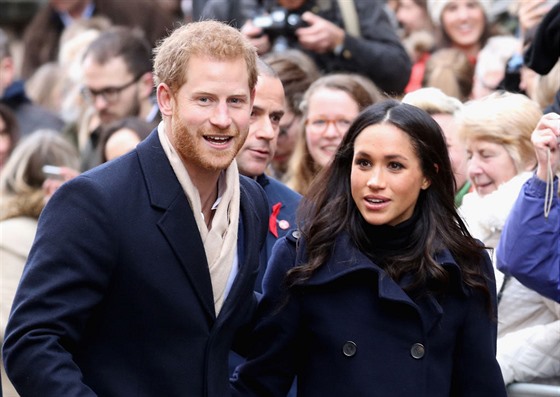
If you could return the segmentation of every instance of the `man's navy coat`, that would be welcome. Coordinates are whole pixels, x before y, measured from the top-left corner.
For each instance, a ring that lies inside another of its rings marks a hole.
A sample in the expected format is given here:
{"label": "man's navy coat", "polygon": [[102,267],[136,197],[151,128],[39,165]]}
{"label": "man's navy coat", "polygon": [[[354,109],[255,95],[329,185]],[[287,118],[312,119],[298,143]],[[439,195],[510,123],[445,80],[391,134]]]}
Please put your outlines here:
{"label": "man's navy coat", "polygon": [[241,176],[241,199],[239,252],[239,272],[217,319],[215,314],[211,282],[204,249],[191,208],[162,148],[155,131],[129,154],[86,173],[63,185],[52,198],[40,218],[38,232],[16,295],[4,345],[4,355],[7,373],[22,396],[204,396],[223,397],[228,395],[228,372],[227,359],[235,333],[249,319],[256,305],[253,290],[259,259],[259,251],[266,235],[268,213],[264,191],[253,181]]}

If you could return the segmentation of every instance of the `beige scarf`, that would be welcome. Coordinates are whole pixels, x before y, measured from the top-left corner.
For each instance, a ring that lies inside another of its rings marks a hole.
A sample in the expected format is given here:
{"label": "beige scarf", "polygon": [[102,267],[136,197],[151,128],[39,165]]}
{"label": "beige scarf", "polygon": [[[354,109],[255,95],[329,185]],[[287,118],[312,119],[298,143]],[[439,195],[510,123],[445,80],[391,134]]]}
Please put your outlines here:
{"label": "beige scarf", "polygon": [[240,193],[238,169],[235,160],[225,171],[225,189],[214,206],[215,213],[209,231],[203,217],[199,192],[192,182],[186,169],[164,130],[162,121],[157,128],[160,141],[174,171],[186,195],[193,212],[205,250],[212,284],[216,317],[220,312],[226,293],[226,288],[237,250],[237,241],[240,205]]}

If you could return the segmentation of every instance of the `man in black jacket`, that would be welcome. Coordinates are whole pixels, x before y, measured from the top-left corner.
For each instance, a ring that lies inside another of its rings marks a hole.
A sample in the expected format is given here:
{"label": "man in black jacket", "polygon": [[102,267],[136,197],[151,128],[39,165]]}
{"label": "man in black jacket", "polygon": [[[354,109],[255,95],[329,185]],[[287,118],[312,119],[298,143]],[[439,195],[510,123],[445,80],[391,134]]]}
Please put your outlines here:
{"label": "man in black jacket", "polygon": [[[258,0],[238,0],[240,5],[237,9],[243,14],[235,22],[243,25],[241,30],[257,48],[260,54],[287,47],[303,49],[314,59],[320,69],[325,73],[339,71],[355,72],[367,76],[383,91],[392,95],[402,94],[409,79],[411,68],[411,62],[396,33],[384,8],[384,2],[367,0],[342,1],[330,0],[277,0],[272,8],[259,10]],[[231,21],[237,17],[228,13],[223,0],[208,0],[202,17]],[[274,11],[285,14],[283,25],[288,28],[287,34],[276,34],[280,29],[263,27],[261,23],[264,19],[254,18],[258,13],[274,13]],[[297,20],[299,15],[301,21],[296,29],[290,29],[292,19]],[[345,4],[344,11],[339,5]]]}

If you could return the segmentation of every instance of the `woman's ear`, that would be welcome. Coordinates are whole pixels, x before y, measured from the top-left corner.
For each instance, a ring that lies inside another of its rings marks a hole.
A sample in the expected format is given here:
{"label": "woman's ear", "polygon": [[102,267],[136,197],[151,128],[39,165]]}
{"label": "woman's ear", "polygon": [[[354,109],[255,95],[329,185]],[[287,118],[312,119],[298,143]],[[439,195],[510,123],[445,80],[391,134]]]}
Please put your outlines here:
{"label": "woman's ear", "polygon": [[[423,179],[421,187],[422,190],[426,190],[431,184],[431,180],[425,177],[423,177]],[[436,174],[439,172],[439,165],[435,163],[434,162],[434,166]]]}
{"label": "woman's ear", "polygon": [[422,190],[426,190],[431,184],[431,181],[425,177],[424,177],[422,182],[421,187]]}
{"label": "woman's ear", "polygon": [[157,96],[157,100],[160,111],[164,116],[171,116],[173,113],[173,108],[175,104],[174,98],[172,93],[169,87],[166,84],[162,83],[158,85],[156,94]]}

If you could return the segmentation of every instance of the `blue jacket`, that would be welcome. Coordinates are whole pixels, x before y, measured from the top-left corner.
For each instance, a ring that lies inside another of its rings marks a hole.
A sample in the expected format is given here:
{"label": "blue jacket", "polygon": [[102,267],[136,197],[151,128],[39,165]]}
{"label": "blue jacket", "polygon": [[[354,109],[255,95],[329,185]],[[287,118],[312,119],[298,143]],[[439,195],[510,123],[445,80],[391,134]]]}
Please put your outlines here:
{"label": "blue jacket", "polygon": [[17,390],[24,396],[202,396],[223,397],[229,394],[228,355],[236,332],[252,317],[256,303],[253,288],[258,269],[259,253],[264,240],[268,216],[265,192],[253,181],[241,176],[240,235],[238,241],[239,271],[219,314],[215,314],[211,281],[204,249],[191,208],[154,131],[132,152],[92,170],[64,184],[50,200],[40,218],[37,235],[16,294],[3,349],[7,373]]}
{"label": "blue jacket", "polygon": [[[261,285],[268,260],[271,255],[273,247],[277,240],[287,234],[289,230],[295,228],[296,214],[297,208],[301,199],[301,195],[275,179],[263,174],[257,177],[257,181],[263,188],[266,194],[270,208],[271,216],[269,220],[276,224],[277,236],[272,232],[270,222],[266,240],[266,244],[261,253],[261,267],[257,279],[256,290],[259,292],[263,291]],[[281,203],[280,209],[275,220],[272,217],[272,209],[277,203]]]}
{"label": "blue jacket", "polygon": [[[292,236],[285,237],[277,243],[263,282],[263,297],[259,305],[257,325],[252,340],[253,349],[246,364],[241,365],[232,381],[235,396],[283,396],[297,374],[298,396],[439,397],[461,396],[484,397],[506,397],[506,391],[496,357],[496,320],[487,312],[483,295],[466,287],[461,281],[461,272],[449,252],[443,251],[436,259],[450,274],[452,282],[449,292],[442,299],[426,298],[416,303],[374,263],[358,250],[347,234],[333,238],[333,255],[303,286],[293,291],[286,303],[283,285],[286,273],[293,265],[305,262],[305,244],[300,238],[297,251]],[[494,291],[492,263],[486,254],[483,267],[489,280],[490,291]],[[492,306],[496,309],[495,292],[492,297]]]}
{"label": "blue jacket", "polygon": [[[560,303],[560,198],[555,194],[550,213],[548,219],[544,219],[544,207],[546,183],[534,176],[525,183],[510,213],[503,229],[497,249],[497,266],[499,270],[516,278],[524,285],[553,300]],[[554,193],[558,192],[558,178],[555,178],[553,190]]]}

